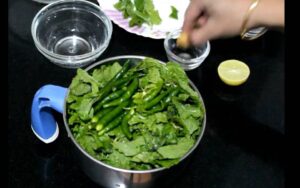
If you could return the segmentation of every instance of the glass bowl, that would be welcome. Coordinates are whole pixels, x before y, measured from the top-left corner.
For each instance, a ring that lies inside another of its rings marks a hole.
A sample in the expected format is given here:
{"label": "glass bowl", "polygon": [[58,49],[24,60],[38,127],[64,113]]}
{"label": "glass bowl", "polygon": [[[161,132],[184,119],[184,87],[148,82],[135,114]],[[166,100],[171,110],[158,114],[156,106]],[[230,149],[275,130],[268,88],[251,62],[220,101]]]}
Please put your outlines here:
{"label": "glass bowl", "polygon": [[210,50],[210,44],[208,40],[205,44],[204,44],[200,46],[194,46],[186,49],[182,49],[178,47],[177,48],[176,41],[179,36],[181,32],[181,29],[179,29],[169,33],[166,37],[164,41],[164,47],[169,61],[172,61],[177,63],[181,65],[181,67],[185,70],[192,70],[198,67],[199,67],[209,54]]}
{"label": "glass bowl", "polygon": [[52,3],[57,1],[59,0],[32,0],[39,3],[46,4]]}
{"label": "glass bowl", "polygon": [[52,62],[62,67],[69,68],[77,68],[85,66],[94,61],[103,53],[108,46],[112,35],[112,24],[110,20],[101,10],[98,6],[90,2],[81,0],[62,0],[49,4],[43,8],[37,13],[32,22],[31,31],[34,42],[38,50],[47,58]]}

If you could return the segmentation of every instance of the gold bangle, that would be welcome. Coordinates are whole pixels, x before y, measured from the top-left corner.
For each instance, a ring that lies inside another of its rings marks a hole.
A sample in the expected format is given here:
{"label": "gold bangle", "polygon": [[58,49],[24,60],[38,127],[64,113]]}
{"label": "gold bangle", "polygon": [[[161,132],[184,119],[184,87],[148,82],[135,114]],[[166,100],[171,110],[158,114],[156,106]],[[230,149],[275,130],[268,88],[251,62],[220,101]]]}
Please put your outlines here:
{"label": "gold bangle", "polygon": [[251,14],[257,6],[258,5],[260,0],[253,0],[253,1],[250,6],[245,16],[244,15],[244,20],[241,27],[241,31],[240,35],[242,39],[245,39],[245,35],[247,31],[247,27],[246,27],[250,16]]}

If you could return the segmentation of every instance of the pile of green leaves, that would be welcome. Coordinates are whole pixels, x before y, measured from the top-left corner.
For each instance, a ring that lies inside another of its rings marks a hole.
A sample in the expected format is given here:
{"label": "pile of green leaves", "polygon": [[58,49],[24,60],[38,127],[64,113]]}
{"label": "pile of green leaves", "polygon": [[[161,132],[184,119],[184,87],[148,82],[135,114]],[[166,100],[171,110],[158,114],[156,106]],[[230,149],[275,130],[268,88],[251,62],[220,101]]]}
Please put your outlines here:
{"label": "pile of green leaves", "polygon": [[135,25],[140,26],[144,23],[145,23],[151,26],[154,25],[158,25],[161,23],[161,19],[157,10],[156,11],[152,1],[153,0],[133,0],[135,1],[129,0],[119,0],[119,2],[114,5],[114,7],[123,13],[124,18],[130,18],[130,22],[129,23],[130,27],[135,26]]}
{"label": "pile of green leaves", "polygon": [[[82,148],[95,158],[103,162],[113,166],[125,169],[144,170],[165,167],[169,167],[178,163],[183,156],[190,150],[195,143],[201,131],[204,113],[203,106],[199,99],[199,95],[190,87],[187,76],[183,70],[178,64],[170,62],[164,65],[151,58],[146,58],[135,66],[127,62],[122,66],[117,62],[101,66],[89,73],[79,68],[77,74],[72,81],[69,94],[67,100],[67,113],[68,123],[75,138]],[[108,96],[114,96],[112,99]]]}

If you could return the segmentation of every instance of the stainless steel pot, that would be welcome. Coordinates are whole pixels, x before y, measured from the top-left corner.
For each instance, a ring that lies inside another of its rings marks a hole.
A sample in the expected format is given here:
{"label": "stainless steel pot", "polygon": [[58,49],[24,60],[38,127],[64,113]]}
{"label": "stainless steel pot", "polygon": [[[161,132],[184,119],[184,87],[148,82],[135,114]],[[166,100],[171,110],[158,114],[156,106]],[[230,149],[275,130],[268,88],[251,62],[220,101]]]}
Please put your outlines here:
{"label": "stainless steel pot", "polygon": [[[175,180],[175,179],[187,162],[188,158],[199,144],[205,130],[206,124],[206,114],[205,112],[202,126],[202,130],[195,144],[189,152],[185,155],[182,158],[178,164],[169,168],[160,168],[149,170],[126,170],[110,166],[94,158],[81,148],[74,138],[67,123],[66,102],[68,94],[68,89],[59,86],[49,85],[45,85],[37,91],[33,100],[31,113],[32,123],[31,127],[35,135],[41,140],[46,143],[52,142],[58,137],[59,130],[55,120],[51,113],[51,108],[63,114],[64,123],[68,134],[73,144],[75,155],[78,160],[78,162],[85,173],[94,181],[100,185],[107,187],[122,188],[132,187],[133,188],[141,188],[161,186],[165,185],[164,188],[170,182]],[[118,61],[119,63],[123,63],[129,59],[133,63],[137,63],[146,57],[140,56],[117,56],[100,61],[86,68],[87,72],[102,65]],[[190,84],[194,90],[198,92],[201,102],[204,104],[200,93],[194,84],[190,80]]]}

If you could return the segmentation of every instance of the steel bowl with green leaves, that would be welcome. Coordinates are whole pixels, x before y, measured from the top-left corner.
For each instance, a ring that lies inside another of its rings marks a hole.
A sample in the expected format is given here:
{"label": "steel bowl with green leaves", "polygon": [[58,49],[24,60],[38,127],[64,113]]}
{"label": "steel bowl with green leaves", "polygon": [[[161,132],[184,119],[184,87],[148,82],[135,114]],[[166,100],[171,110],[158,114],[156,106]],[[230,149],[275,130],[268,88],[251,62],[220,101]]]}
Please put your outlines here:
{"label": "steel bowl with green leaves", "polygon": [[177,64],[172,62],[164,63],[151,58],[145,58],[135,61],[123,58],[121,62],[117,59],[87,70],[78,69],[77,74],[72,81],[66,101],[66,121],[76,142],[92,157],[112,167],[129,170],[146,170],[168,168],[178,163],[190,153],[198,144],[203,134],[205,123],[205,108],[200,94],[194,84],[190,81],[182,68]]}

